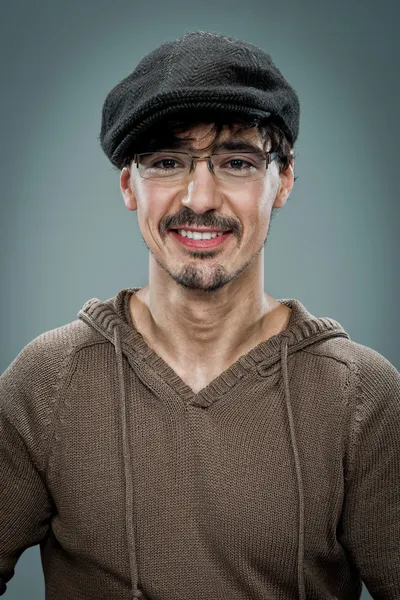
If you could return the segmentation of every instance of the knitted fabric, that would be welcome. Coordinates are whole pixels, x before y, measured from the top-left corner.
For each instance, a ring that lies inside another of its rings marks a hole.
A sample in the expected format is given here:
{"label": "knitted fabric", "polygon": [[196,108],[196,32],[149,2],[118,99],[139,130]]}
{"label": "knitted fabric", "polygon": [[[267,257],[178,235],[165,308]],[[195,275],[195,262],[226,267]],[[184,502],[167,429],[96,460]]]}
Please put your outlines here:
{"label": "knitted fabric", "polygon": [[362,579],[375,600],[398,600],[400,593],[400,375],[393,365],[377,352],[351,340],[340,324],[331,318],[314,316],[296,299],[278,300],[292,309],[287,328],[252,349],[196,394],[146,343],[130,321],[129,300],[136,288],[124,290],[105,302],[93,298],[84,305],[76,321],[42,334],[27,345],[0,378],[0,579],[3,589],[13,574],[18,557],[28,547],[40,543],[47,600],[189,600],[339,600],[360,599]]}

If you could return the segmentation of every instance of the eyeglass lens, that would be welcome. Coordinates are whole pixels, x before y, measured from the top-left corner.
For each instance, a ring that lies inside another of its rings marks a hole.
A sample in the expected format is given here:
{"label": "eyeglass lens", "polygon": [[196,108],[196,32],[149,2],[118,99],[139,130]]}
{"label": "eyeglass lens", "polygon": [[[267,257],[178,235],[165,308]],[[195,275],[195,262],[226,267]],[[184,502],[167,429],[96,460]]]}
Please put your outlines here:
{"label": "eyeglass lens", "polygon": [[[257,153],[242,152],[236,153],[230,152],[228,153],[216,153],[211,156],[212,169],[216,177],[228,181],[243,179],[244,180],[252,180],[262,178],[265,174],[267,165],[265,157],[261,152]],[[189,175],[192,165],[192,158],[189,154],[181,152],[157,151],[159,152],[143,153],[137,155],[139,171],[142,177],[150,179],[162,179],[166,178],[176,181],[183,179]]]}

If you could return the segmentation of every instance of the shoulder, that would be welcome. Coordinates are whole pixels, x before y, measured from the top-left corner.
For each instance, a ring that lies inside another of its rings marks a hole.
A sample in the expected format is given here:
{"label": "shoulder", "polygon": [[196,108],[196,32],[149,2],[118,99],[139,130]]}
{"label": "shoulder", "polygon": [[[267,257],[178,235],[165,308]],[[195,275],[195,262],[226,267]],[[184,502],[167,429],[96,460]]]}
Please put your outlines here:
{"label": "shoulder", "polygon": [[26,441],[27,445],[36,446],[36,442],[47,439],[50,435],[59,397],[62,393],[66,381],[73,368],[74,358],[79,350],[90,345],[105,342],[104,338],[97,332],[78,319],[59,327],[44,332],[28,343],[19,353],[0,377],[0,420],[6,421],[14,427]]}
{"label": "shoulder", "polygon": [[78,319],[51,330],[43,332],[27,344],[18,354],[2,375],[0,379],[13,380],[13,376],[18,375],[18,384],[34,380],[43,375],[45,380],[49,379],[49,374],[55,375],[60,372],[65,364],[69,362],[75,353],[84,347],[104,341],[103,337],[97,332]]}
{"label": "shoulder", "polygon": [[304,349],[306,353],[328,358],[346,364],[362,373],[369,374],[374,374],[382,376],[399,376],[399,373],[392,363],[380,353],[372,348],[356,342],[348,338],[341,337],[323,340]]}
{"label": "shoulder", "polygon": [[395,415],[398,422],[400,415],[400,373],[392,363],[382,354],[370,347],[342,337],[325,340],[305,349],[305,352],[319,357],[323,360],[333,361],[345,365],[346,376],[343,387],[347,390],[349,403],[355,411],[355,418],[358,422],[372,415]]}

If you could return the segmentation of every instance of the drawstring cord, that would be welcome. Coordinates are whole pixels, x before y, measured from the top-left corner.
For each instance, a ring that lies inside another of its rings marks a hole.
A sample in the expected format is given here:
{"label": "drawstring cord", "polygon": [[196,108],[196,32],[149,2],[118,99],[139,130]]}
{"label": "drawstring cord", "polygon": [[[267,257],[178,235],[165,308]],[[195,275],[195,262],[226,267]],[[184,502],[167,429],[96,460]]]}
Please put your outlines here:
{"label": "drawstring cord", "polygon": [[281,361],[284,389],[286,404],[288,415],[291,435],[291,439],[295,462],[296,472],[298,482],[299,500],[299,523],[298,546],[298,582],[299,600],[306,600],[303,566],[304,554],[304,496],[300,464],[298,451],[295,434],[295,428],[290,399],[290,393],[288,371],[287,365],[288,345],[288,338],[284,336],[281,346]]}
{"label": "drawstring cord", "polygon": [[118,377],[120,384],[120,410],[122,425],[122,438],[125,478],[126,525],[131,582],[132,596],[132,600],[144,598],[143,593],[137,588],[138,576],[138,570],[136,558],[133,518],[133,487],[132,476],[131,459],[127,428],[126,407],[126,397],[124,379],[123,361],[121,345],[120,329],[116,326],[114,330],[114,342],[118,371]]}

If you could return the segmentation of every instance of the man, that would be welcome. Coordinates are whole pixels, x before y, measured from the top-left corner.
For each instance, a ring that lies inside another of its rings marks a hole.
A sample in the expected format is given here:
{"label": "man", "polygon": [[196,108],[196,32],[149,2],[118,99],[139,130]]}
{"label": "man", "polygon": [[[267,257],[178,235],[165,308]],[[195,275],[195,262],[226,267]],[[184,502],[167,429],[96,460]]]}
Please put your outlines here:
{"label": "man", "polygon": [[299,105],[297,95],[265,52],[251,44],[213,33],[195,32],[156,48],[106,97],[100,140],[110,161],[120,169],[120,186],[127,209],[137,211],[141,233],[150,251],[149,282],[145,287],[124,289],[108,301],[88,300],[74,322],[42,334],[25,347],[1,377],[1,423],[0,570],[3,592],[23,549],[40,543],[47,600],[115,599],[234,600],[344,600],[360,598],[363,581],[376,600],[399,600],[400,588],[400,375],[393,365],[377,352],[353,341],[335,319],[312,316],[298,299],[276,300],[264,290],[263,252],[273,212],[283,207],[294,185],[294,144],[298,136]]}

